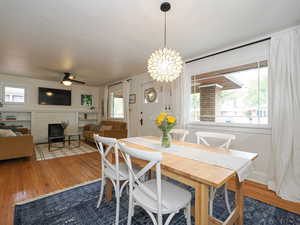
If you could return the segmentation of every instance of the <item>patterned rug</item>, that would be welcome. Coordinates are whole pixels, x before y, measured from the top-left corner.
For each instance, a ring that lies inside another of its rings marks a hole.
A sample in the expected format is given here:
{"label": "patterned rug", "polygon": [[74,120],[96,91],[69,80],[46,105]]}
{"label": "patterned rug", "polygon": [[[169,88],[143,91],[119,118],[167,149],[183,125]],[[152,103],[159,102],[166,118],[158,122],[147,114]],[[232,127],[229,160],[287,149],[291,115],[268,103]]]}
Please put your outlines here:
{"label": "patterned rug", "polygon": [[97,151],[97,149],[83,142],[82,141],[80,147],[75,147],[79,145],[77,141],[72,141],[69,149],[67,141],[64,148],[60,148],[62,145],[62,143],[56,143],[52,144],[51,151],[49,152],[48,148],[48,144],[39,144],[35,146],[35,150],[36,160],[44,160],[62,157],[70,156],[88,153]]}
{"label": "patterned rug", "polygon": [[[110,225],[114,224],[115,216],[115,201],[103,201],[98,210],[96,205],[100,188],[100,180],[92,183],[81,186],[22,204],[16,205],[15,210],[14,225],[60,225],[64,224],[73,225]],[[245,197],[244,221],[244,225],[300,225],[300,215],[294,214],[250,198]],[[224,221],[228,215],[223,198],[223,190],[217,192],[214,208],[215,217]],[[143,209],[136,207],[135,214],[133,218],[132,225],[152,225],[151,220]],[[128,197],[125,193],[121,199],[120,216],[120,221],[119,225],[126,225],[127,221]],[[186,225],[186,220],[182,211],[175,216],[170,224],[175,225]],[[230,192],[230,196],[231,204],[233,204],[234,193]]]}

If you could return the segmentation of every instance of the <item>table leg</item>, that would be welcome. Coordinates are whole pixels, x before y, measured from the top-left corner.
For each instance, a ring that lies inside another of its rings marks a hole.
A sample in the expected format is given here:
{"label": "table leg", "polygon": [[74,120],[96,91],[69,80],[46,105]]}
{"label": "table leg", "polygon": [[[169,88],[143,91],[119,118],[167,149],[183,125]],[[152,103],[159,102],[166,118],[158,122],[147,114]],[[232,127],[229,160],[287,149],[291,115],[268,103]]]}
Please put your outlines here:
{"label": "table leg", "polygon": [[[106,179],[107,183],[106,181],[105,190],[105,197],[107,201],[108,201],[112,200],[113,186],[112,182],[108,179]],[[107,159],[109,162],[113,163],[113,156],[110,152],[110,154],[108,154]]]}
{"label": "table leg", "polygon": [[108,201],[112,200],[113,186],[112,182],[108,179],[106,179],[105,195],[105,199]]}
{"label": "table leg", "polygon": [[209,189],[208,185],[200,183],[196,188],[195,186],[195,225],[208,225],[208,201],[209,203],[208,196]]}
{"label": "table leg", "polygon": [[236,207],[239,216],[236,224],[239,225],[243,225],[244,215],[244,185],[243,181],[241,184],[238,180],[238,178],[236,178],[236,183],[237,189],[235,195],[236,203]]}

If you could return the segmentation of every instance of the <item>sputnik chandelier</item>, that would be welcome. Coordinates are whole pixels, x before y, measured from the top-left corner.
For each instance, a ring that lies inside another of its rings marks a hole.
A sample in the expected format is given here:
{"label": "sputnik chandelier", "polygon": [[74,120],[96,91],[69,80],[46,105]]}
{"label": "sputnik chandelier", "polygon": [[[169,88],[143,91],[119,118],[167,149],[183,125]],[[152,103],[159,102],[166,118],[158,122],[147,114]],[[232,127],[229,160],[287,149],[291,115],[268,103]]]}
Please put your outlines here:
{"label": "sputnik chandelier", "polygon": [[166,38],[166,31],[167,27],[166,22],[166,12],[170,10],[171,6],[169,2],[164,2],[163,4],[162,2],[160,9],[164,14],[164,47],[163,49],[159,49],[152,53],[148,61],[148,71],[151,77],[155,80],[161,82],[171,82],[181,75],[179,74],[182,72],[183,66],[183,61],[181,57],[178,52],[172,49],[168,48],[167,49]]}

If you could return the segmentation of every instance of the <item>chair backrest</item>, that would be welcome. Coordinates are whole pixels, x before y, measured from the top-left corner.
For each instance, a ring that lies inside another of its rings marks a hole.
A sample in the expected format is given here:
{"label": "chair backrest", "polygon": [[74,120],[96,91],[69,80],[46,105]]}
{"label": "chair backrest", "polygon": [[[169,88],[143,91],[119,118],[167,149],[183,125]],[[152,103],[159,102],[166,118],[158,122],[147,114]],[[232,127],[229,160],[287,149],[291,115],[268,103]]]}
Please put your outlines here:
{"label": "chair backrest", "polygon": [[[101,162],[102,170],[105,174],[106,169],[111,168],[109,169],[113,170],[115,173],[118,180],[120,175],[124,177],[127,175],[125,174],[123,174],[119,169],[119,156],[118,143],[117,139],[113,138],[103,137],[96,134],[94,134],[94,139],[98,150],[101,156]],[[112,164],[107,158],[108,155],[114,153],[114,157],[115,165]],[[106,150],[104,150],[104,146],[102,145],[104,145],[106,146]]]}
{"label": "chair backrest", "polygon": [[189,134],[189,131],[184,129],[172,129],[170,132],[171,135],[173,139],[180,141],[185,141],[186,136]]}
{"label": "chair backrest", "polygon": [[[150,152],[132,148],[120,143],[119,143],[121,154],[125,152],[125,161],[128,167],[129,172],[129,176],[130,194],[131,194],[134,188],[138,188],[146,195],[152,200],[157,201],[158,211],[160,214],[162,211],[162,207],[166,208],[170,208],[166,202],[162,201],[161,192],[162,192],[161,187],[161,171],[160,162],[162,159],[162,153],[158,152]],[[152,167],[156,167],[156,179],[157,191],[156,193],[151,190],[143,185],[143,181],[140,178],[148,172]],[[132,158],[143,160],[149,162],[135,174],[132,168]]]}
{"label": "chair backrest", "polygon": [[195,134],[197,138],[197,143],[199,144],[203,144],[207,146],[211,146],[211,144],[209,144],[205,138],[210,138],[223,140],[226,141],[219,146],[217,147],[222,148],[229,149],[230,145],[233,139],[234,140],[236,139],[235,135],[230,134],[218,133],[208,132],[204,132],[198,131],[200,132],[196,132]]}

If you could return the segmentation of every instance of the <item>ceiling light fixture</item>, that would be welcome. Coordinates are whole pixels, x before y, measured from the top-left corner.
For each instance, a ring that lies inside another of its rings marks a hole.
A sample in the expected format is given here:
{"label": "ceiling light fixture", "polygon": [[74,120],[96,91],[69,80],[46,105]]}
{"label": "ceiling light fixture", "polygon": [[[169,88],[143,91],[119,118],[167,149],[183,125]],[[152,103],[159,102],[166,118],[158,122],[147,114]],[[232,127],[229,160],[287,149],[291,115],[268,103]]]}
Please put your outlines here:
{"label": "ceiling light fixture", "polygon": [[172,49],[167,48],[166,45],[166,31],[167,27],[166,22],[166,12],[170,10],[171,6],[169,2],[165,2],[161,4],[160,9],[164,14],[164,48],[162,49],[157,50],[153,53],[151,55],[148,61],[148,71],[150,75],[154,80],[162,82],[170,82],[174,80],[178,77],[179,77],[181,72],[182,72],[183,66],[183,61],[181,57],[178,52]]}
{"label": "ceiling light fixture", "polygon": [[63,80],[62,83],[66,86],[71,86],[72,85],[72,81],[70,80]]}

